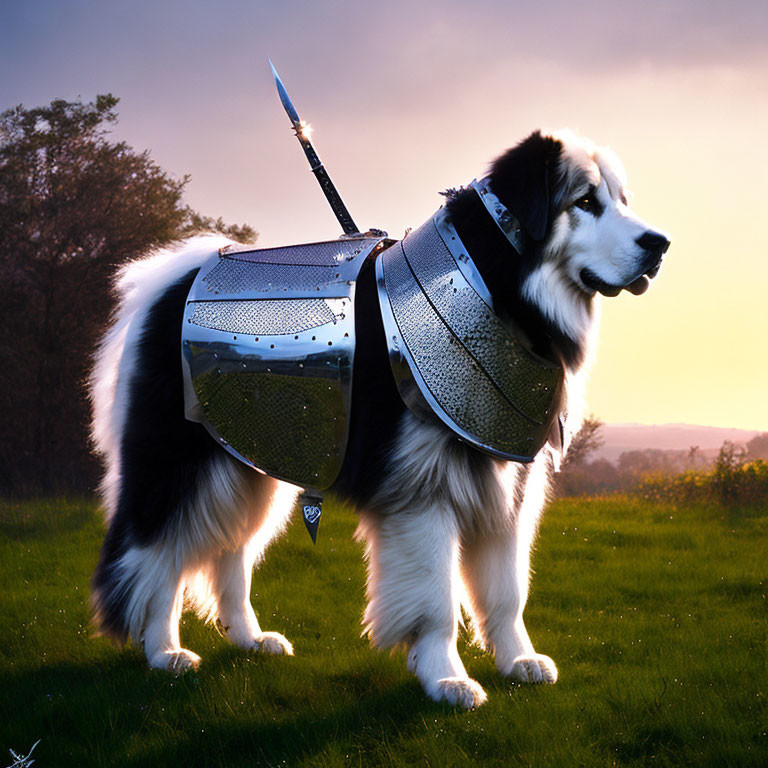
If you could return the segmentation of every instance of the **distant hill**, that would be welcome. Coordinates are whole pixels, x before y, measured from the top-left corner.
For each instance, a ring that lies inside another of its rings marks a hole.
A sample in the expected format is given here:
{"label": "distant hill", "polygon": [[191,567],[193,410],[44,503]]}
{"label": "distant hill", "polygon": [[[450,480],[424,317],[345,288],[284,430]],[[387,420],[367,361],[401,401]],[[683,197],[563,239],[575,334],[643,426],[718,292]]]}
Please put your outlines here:
{"label": "distant hill", "polygon": [[603,458],[613,462],[617,461],[621,453],[633,450],[657,449],[666,450],[686,450],[697,444],[704,455],[716,454],[725,440],[743,444],[759,434],[759,430],[747,430],[684,424],[642,425],[644,424],[604,424],[601,433],[606,443],[595,453],[594,458]]}

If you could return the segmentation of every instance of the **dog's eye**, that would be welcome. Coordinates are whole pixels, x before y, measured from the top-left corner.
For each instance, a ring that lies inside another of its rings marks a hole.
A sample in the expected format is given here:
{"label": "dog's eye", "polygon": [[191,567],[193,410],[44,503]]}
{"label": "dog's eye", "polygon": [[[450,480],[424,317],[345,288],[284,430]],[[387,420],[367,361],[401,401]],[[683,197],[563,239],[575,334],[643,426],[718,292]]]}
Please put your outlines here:
{"label": "dog's eye", "polygon": [[597,211],[599,205],[593,192],[590,192],[574,202],[574,206],[575,206],[587,212],[593,213]]}

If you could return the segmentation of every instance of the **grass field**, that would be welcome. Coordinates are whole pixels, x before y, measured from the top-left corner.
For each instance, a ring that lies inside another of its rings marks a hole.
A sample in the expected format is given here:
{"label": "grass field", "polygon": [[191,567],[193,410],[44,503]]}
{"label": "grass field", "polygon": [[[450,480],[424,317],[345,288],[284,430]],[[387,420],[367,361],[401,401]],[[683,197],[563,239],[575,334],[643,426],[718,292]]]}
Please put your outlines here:
{"label": "grass field", "polygon": [[146,669],[139,650],[120,650],[90,633],[87,583],[96,561],[103,526],[91,501],[4,502],[0,509],[0,767],[12,763],[8,749],[24,754],[39,738],[35,766],[432,766],[768,766],[768,600],[768,509],[732,512],[715,507],[676,508],[619,498],[558,501],[545,515],[534,561],[536,573],[526,619],[536,649],[555,658],[561,679],[554,687],[519,687],[499,678],[488,655],[461,639],[460,649],[470,674],[486,688],[490,701],[476,711],[463,712],[428,701],[405,667],[404,655],[373,652],[360,636],[364,575],[360,546],[350,540],[355,521],[349,511],[327,506],[316,549],[297,519],[254,578],[254,603],[264,629],[282,631],[295,643],[295,658],[252,657],[233,649],[211,629],[188,615],[181,630],[184,644],[204,657],[200,670],[179,679]]}

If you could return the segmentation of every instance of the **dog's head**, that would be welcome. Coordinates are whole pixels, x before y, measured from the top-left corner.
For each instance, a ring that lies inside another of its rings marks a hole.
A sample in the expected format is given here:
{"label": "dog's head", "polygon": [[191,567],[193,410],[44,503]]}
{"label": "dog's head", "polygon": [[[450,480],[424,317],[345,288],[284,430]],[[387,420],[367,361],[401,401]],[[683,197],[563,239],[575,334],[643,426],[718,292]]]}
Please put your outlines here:
{"label": "dog's head", "polygon": [[496,160],[490,173],[492,190],[520,221],[530,245],[528,272],[523,290],[540,303],[546,293],[567,291],[589,297],[597,293],[615,297],[623,288],[637,295],[646,291],[650,280],[658,273],[662,258],[670,243],[666,235],[650,227],[629,209],[623,167],[614,153],[565,131],[551,135],[533,134]]}

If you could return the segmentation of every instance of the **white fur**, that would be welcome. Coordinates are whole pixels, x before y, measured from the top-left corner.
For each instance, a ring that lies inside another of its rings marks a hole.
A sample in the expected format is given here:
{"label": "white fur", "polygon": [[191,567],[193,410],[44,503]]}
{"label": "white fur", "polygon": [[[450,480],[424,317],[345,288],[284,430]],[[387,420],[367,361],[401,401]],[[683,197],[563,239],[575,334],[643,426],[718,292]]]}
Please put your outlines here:
{"label": "white fur", "polygon": [[129,598],[125,614],[131,638],[136,643],[143,643],[150,666],[182,670],[199,662],[196,655],[180,646],[179,619],[185,599],[205,620],[219,619],[232,642],[241,647],[292,655],[292,645],[280,634],[261,631],[250,601],[250,590],[253,567],[261,558],[270,541],[283,531],[299,490],[289,485],[239,466],[223,453],[210,476],[202,479],[197,504],[184,510],[185,525],[169,529],[160,541],[149,547],[132,547],[122,557],[118,566],[120,580]]}
{"label": "white fur", "polygon": [[[369,601],[363,620],[373,645],[384,648],[402,645],[408,648],[408,664],[432,698],[473,708],[487,699],[479,684],[467,675],[456,650],[460,596],[465,595],[478,642],[495,651],[499,671],[521,681],[554,682],[558,672],[550,658],[535,653],[521,617],[528,592],[529,554],[545,498],[552,458],[545,448],[527,471],[518,465],[482,456],[457,442],[440,426],[421,423],[408,413],[403,418],[392,463],[393,471],[380,495],[371,501],[371,509],[362,513],[357,535],[367,543]],[[516,484],[526,482],[522,504],[515,505]]]}
{"label": "white fur", "polygon": [[563,193],[567,203],[582,196],[590,185],[595,186],[597,198],[605,209],[599,218],[576,208],[563,211],[553,223],[552,233],[542,267],[531,275],[523,290],[528,298],[537,302],[549,317],[557,322],[576,338],[588,330],[589,322],[584,316],[584,303],[581,310],[573,306],[579,295],[567,283],[589,293],[579,273],[586,266],[606,283],[617,286],[627,285],[643,273],[642,264],[646,252],[636,241],[650,227],[631,211],[627,203],[626,174],[620,161],[612,150],[598,147],[566,130],[553,134],[563,145],[561,165]]}
{"label": "white fur", "polygon": [[[405,646],[408,664],[430,697],[469,709],[484,703],[487,694],[463,667],[456,645],[462,600],[470,616],[477,641],[494,652],[499,672],[519,682],[555,683],[558,672],[553,660],[535,651],[522,617],[528,594],[531,551],[556,456],[547,445],[529,467],[499,461],[458,443],[441,425],[420,422],[407,412],[402,419],[381,490],[361,512],[357,536],[366,543],[368,574],[364,630],[376,647]],[[251,471],[222,452],[198,481],[194,500],[184,512],[185,525],[172,528],[152,547],[131,547],[118,563],[119,583],[128,596],[126,615],[131,638],[143,642],[150,665],[179,671],[196,665],[200,658],[180,646],[179,619],[185,597],[207,618],[218,618],[231,640],[241,647],[291,655],[293,647],[283,636],[261,630],[249,598],[252,568],[285,525],[298,489]],[[561,195],[576,195],[585,179],[596,186],[606,213],[597,220],[565,212],[554,223],[542,266],[529,276],[523,292],[557,327],[587,348],[585,365],[566,373],[566,442],[581,424],[586,371],[592,359],[598,312],[580,281],[579,270],[586,264],[609,284],[630,278],[639,257],[634,240],[645,225],[627,210],[623,170],[613,155],[569,134],[559,135],[565,146]],[[149,307],[164,290],[226,242],[223,238],[195,238],[180,249],[163,251],[122,270],[117,285],[121,305],[98,353],[91,386],[94,405],[93,440],[109,467],[103,486],[108,516],[114,510],[120,478],[119,450],[135,361],[134,343],[142,331]]]}
{"label": "white fur", "polygon": [[[539,307],[548,319],[564,330],[566,334],[574,338],[582,338],[589,330],[592,324],[592,315],[590,306],[584,302],[583,297],[575,293],[572,280],[562,271],[558,264],[551,262],[545,262],[529,275],[523,287],[523,294],[532,303]],[[564,221],[558,221],[555,226],[565,228]]]}

